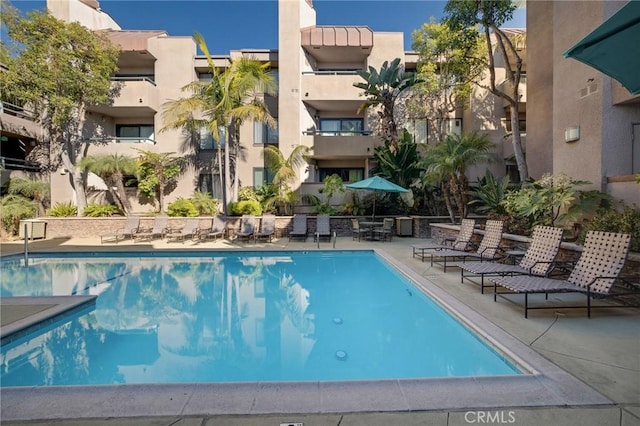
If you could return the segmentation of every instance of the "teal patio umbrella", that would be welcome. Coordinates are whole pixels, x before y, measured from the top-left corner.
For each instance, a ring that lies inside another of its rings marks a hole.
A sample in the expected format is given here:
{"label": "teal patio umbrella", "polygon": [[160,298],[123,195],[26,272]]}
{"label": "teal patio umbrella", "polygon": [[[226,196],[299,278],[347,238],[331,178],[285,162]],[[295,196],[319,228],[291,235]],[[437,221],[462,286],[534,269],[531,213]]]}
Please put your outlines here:
{"label": "teal patio umbrella", "polygon": [[346,185],[347,188],[352,189],[369,190],[374,191],[373,214],[372,216],[375,220],[375,202],[376,200],[375,193],[380,192],[403,193],[409,192],[410,191],[385,179],[378,176],[374,176],[363,180],[353,183]]}
{"label": "teal patio umbrella", "polygon": [[564,58],[573,58],[586,64],[617,80],[634,95],[640,93],[640,0],[631,0],[616,13],[596,28],[589,34],[564,53]]}

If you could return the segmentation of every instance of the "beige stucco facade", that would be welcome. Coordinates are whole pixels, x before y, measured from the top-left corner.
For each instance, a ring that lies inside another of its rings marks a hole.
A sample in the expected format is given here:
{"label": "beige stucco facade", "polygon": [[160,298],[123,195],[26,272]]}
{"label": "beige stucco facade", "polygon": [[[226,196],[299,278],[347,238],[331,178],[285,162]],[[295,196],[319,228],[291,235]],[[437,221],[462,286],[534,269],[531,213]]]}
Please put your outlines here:
{"label": "beige stucco facade", "polygon": [[[528,115],[527,156],[534,178],[544,172],[563,173],[575,179],[589,181],[591,188],[608,192],[615,198],[640,205],[640,186],[635,184],[633,175],[640,172],[640,96],[633,97],[618,82],[581,62],[563,57],[563,53],[583,38],[623,6],[627,1],[561,1],[529,1],[527,5],[528,53]],[[565,133],[579,128],[579,139],[570,141]]]}
{"label": "beige stucco facade", "polygon": [[[376,32],[364,26],[317,26],[315,8],[310,0],[279,0],[278,50],[240,50],[213,57],[216,66],[223,69],[240,56],[252,57],[270,64],[278,79],[278,96],[265,99],[279,127],[269,131],[271,139],[267,141],[265,128],[248,121],[241,126],[240,139],[243,155],[238,167],[240,186],[261,185],[265,176],[262,152],[265,142],[276,143],[286,157],[298,144],[309,147],[310,164],[298,170],[296,186],[302,193],[317,195],[323,177],[338,170],[351,180],[367,177],[373,165],[373,150],[382,143],[372,132],[371,111],[357,111],[364,99],[353,83],[363,80],[355,72],[372,66],[378,70],[383,63],[401,57],[407,70],[415,70],[418,58],[414,52],[404,52],[403,34],[398,32]],[[619,198],[640,204],[640,189],[628,178],[639,171],[640,109],[638,97],[631,97],[620,84],[579,62],[562,58],[562,53],[618,9],[624,2],[573,2],[533,1],[528,4],[528,30],[527,49],[522,51],[526,76],[520,87],[520,118],[526,120],[527,132],[523,135],[531,178],[539,178],[545,173],[564,173],[574,178],[592,182],[594,189],[602,189]],[[49,0],[48,7],[58,18],[78,21],[93,29],[106,31],[112,41],[122,48],[118,73],[113,79],[121,91],[111,106],[90,108],[87,115],[92,143],[89,154],[116,153],[138,156],[138,149],[173,153],[198,159],[197,166],[187,168],[175,188],[166,197],[167,204],[179,197],[188,197],[197,189],[202,189],[203,175],[218,174],[213,166],[216,150],[194,148],[183,131],[163,129],[162,111],[165,102],[187,95],[180,89],[209,72],[205,57],[198,56],[195,42],[191,36],[172,36],[161,30],[135,31],[122,30],[94,0]],[[483,89],[475,88],[467,109],[452,114],[452,131],[479,131],[488,135],[495,144],[496,163],[477,165],[467,173],[471,180],[483,176],[487,169],[500,176],[506,173],[505,160],[514,155],[507,129],[508,104]],[[73,200],[69,174],[63,169],[51,175],[52,202]],[[118,136],[123,126],[152,128],[151,134],[137,139]],[[143,212],[155,209],[132,190],[130,194],[135,211]],[[360,126],[354,131],[327,131],[322,124],[342,122]],[[570,143],[564,141],[565,129],[580,126],[580,139]],[[103,190],[91,194],[91,201],[105,196]],[[497,83],[504,79],[504,70],[497,69]],[[13,118],[3,115],[3,124]],[[631,141],[635,128],[636,146]]]}

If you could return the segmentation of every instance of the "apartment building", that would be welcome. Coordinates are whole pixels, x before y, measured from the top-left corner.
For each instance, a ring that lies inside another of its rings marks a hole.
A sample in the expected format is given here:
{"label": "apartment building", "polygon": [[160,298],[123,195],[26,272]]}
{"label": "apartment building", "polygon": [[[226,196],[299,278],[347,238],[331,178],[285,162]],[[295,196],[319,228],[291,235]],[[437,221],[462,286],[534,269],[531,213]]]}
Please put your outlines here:
{"label": "apartment building", "polygon": [[[335,173],[348,183],[368,177],[373,164],[373,150],[383,142],[373,134],[373,111],[357,112],[364,99],[353,83],[363,80],[355,72],[372,67],[379,69],[383,63],[400,57],[407,72],[417,69],[417,53],[404,51],[403,32],[376,32],[365,26],[317,26],[312,0],[279,0],[279,50],[240,50],[213,57],[214,62],[221,71],[241,55],[269,63],[278,77],[279,87],[277,98],[265,97],[271,113],[278,120],[278,129],[272,129],[258,123],[245,122],[239,132],[243,155],[238,166],[240,186],[259,186],[270,179],[261,154],[265,144],[276,144],[286,157],[298,144],[309,147],[310,163],[299,171],[296,187],[302,193],[317,195],[325,177]],[[172,36],[161,30],[133,31],[120,28],[94,0],[48,0],[47,7],[59,19],[79,22],[95,31],[106,31],[110,39],[122,49],[114,82],[121,86],[120,95],[109,107],[89,107],[87,118],[95,132],[87,137],[93,138],[89,154],[114,153],[138,156],[138,149],[173,153],[198,160],[180,178],[176,188],[167,195],[166,201],[170,202],[178,197],[188,197],[196,189],[211,191],[215,197],[221,198],[220,176],[215,165],[217,143],[204,133],[194,142],[185,133],[178,130],[163,131],[162,109],[165,102],[185,96],[181,88],[191,82],[211,78],[206,58],[198,56],[194,40],[190,35]],[[502,175],[514,167],[509,158],[513,153],[508,135],[508,108],[503,102],[484,90],[475,89],[468,110],[453,112],[448,123],[450,132],[478,130],[489,135],[496,145],[495,153],[500,162],[480,166],[469,172],[470,179],[482,176],[489,167],[495,175]],[[51,174],[52,202],[74,200],[68,173],[63,169]],[[418,143],[433,143],[426,121],[417,117],[407,123]],[[148,200],[139,199],[132,187],[130,201],[138,213],[153,210]],[[91,202],[105,196],[100,180],[92,177],[88,184],[95,189]],[[526,118],[526,90],[523,82],[521,104],[521,119]],[[210,49],[215,51],[215,45],[210,42]]]}
{"label": "apartment building", "polygon": [[[627,1],[536,1],[527,1],[528,57],[529,65],[527,75],[528,90],[527,141],[527,158],[532,176],[540,176],[543,172],[564,173],[573,178],[591,182],[590,188],[609,193],[615,198],[640,207],[640,187],[635,181],[635,177],[640,171],[640,95],[633,96],[617,81],[578,61],[562,57],[563,53],[578,42],[621,8]],[[629,41],[630,54],[639,54],[632,48],[634,40]]]}

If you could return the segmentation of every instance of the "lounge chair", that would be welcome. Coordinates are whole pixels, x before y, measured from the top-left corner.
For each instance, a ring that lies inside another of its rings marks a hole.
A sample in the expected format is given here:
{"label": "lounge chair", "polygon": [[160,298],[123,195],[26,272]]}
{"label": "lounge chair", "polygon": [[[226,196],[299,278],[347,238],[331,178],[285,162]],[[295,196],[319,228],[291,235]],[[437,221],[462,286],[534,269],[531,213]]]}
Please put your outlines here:
{"label": "lounge chair", "polygon": [[300,238],[306,241],[308,235],[307,226],[307,215],[301,214],[295,214],[293,217],[292,231],[289,234],[289,240],[296,238]]}
{"label": "lounge chair", "polygon": [[255,215],[242,215],[240,225],[240,230],[236,234],[236,238],[240,240],[248,240],[253,237],[255,230]]}
{"label": "lounge chair", "polygon": [[112,234],[108,234],[100,235],[101,243],[112,241],[117,243],[121,240],[124,240],[128,238],[132,238],[139,231],[140,217],[138,216],[127,216],[124,227],[118,230]]}
{"label": "lounge chair", "polygon": [[316,233],[314,237],[314,241],[318,240],[322,238],[331,238],[330,221],[330,216],[327,214],[319,214],[316,219]]}
{"label": "lounge chair", "polygon": [[167,232],[168,224],[168,216],[156,216],[154,220],[154,224],[152,228],[146,230],[142,230],[138,232],[133,235],[134,242],[139,239],[143,240],[148,240],[156,238],[164,238]]}
{"label": "lounge chair", "polygon": [[591,317],[591,308],[601,308],[630,307],[630,305],[619,305],[591,306],[591,298],[601,298],[637,294],[640,289],[640,284],[625,283],[624,289],[614,289],[614,285],[624,265],[629,248],[631,238],[628,234],[588,231],[583,250],[575,266],[566,280],[553,279],[545,277],[525,276],[514,276],[494,277],[488,278],[495,284],[494,291],[494,301],[498,294],[504,296],[504,293],[498,293],[496,288],[499,286],[516,293],[522,293],[525,297],[524,306],[526,319],[528,315],[528,310],[535,309],[554,309],[583,307],[579,306],[529,306],[528,295],[536,293],[582,293],[586,295],[587,317]]}
{"label": "lounge chair", "polygon": [[449,260],[457,261],[461,260],[463,263],[467,259],[476,259],[480,261],[493,261],[502,257],[500,246],[503,230],[503,222],[495,220],[487,220],[485,227],[485,234],[476,252],[467,252],[460,250],[437,250],[430,253],[426,253],[423,257],[429,257],[431,262],[432,267],[434,263],[443,265],[445,273],[447,269],[447,264]]}
{"label": "lounge chair", "polygon": [[187,218],[185,224],[182,228],[178,229],[169,229],[166,235],[167,241],[176,240],[180,240],[183,242],[188,238],[193,239],[197,237],[199,228],[199,218]]}
{"label": "lounge chair", "polygon": [[214,215],[210,229],[202,229],[199,235],[199,239],[204,239],[213,238],[215,241],[219,238],[225,238],[226,234],[226,215]]}
{"label": "lounge chair", "polygon": [[473,282],[469,277],[480,277],[481,294],[485,289],[484,276],[526,275],[547,276],[554,266],[554,261],[558,253],[562,239],[563,230],[561,228],[545,226],[536,226],[533,231],[531,241],[520,262],[516,265],[492,262],[467,262],[460,265],[461,271],[461,283],[465,278]]}
{"label": "lounge chair", "polygon": [[261,221],[260,230],[254,233],[253,237],[256,244],[258,240],[267,240],[271,242],[275,233],[275,229],[276,215],[263,215]]}
{"label": "lounge chair", "polygon": [[383,226],[379,228],[375,228],[373,231],[375,237],[382,241],[387,241],[387,240],[391,241],[392,237],[393,230],[394,220],[393,218],[385,218],[383,221]]}
{"label": "lounge chair", "polygon": [[459,232],[455,239],[447,238],[443,239],[440,243],[422,243],[413,245],[413,257],[420,257],[423,261],[425,256],[425,251],[453,249],[458,250],[467,251],[473,248],[472,238],[473,238],[475,226],[475,219],[462,219]]}

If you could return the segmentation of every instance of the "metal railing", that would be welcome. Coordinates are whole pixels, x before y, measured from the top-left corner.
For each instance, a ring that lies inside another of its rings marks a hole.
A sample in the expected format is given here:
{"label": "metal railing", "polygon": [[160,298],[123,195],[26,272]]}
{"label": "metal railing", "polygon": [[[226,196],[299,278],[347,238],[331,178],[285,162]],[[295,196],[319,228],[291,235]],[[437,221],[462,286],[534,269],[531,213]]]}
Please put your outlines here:
{"label": "metal railing", "polygon": [[115,76],[110,78],[111,81],[121,81],[125,82],[130,81],[140,81],[147,82],[153,85],[154,86],[156,86],[156,82],[152,79],[148,77],[144,76]]}
{"label": "metal railing", "polygon": [[0,168],[6,170],[21,170],[36,171],[40,171],[40,167],[37,163],[21,159],[8,157],[0,156]]}
{"label": "metal railing", "polygon": [[303,131],[304,136],[305,135],[329,136],[349,136],[360,135],[367,136],[371,135],[371,131],[366,130],[358,131],[349,131],[339,130],[335,131],[319,130],[307,130]]}
{"label": "metal railing", "polygon": [[15,104],[10,103],[5,101],[0,101],[0,113],[3,113],[32,121],[34,121],[34,115],[33,111],[28,110]]}
{"label": "metal railing", "polygon": [[144,143],[153,145],[157,144],[155,140],[150,138],[130,137],[114,137],[109,136],[105,137],[91,138],[87,140],[88,142],[99,143]]}
{"label": "metal railing", "polygon": [[302,75],[357,75],[358,70],[323,70],[321,71],[304,71],[303,70]]}

